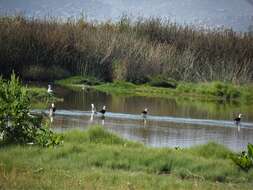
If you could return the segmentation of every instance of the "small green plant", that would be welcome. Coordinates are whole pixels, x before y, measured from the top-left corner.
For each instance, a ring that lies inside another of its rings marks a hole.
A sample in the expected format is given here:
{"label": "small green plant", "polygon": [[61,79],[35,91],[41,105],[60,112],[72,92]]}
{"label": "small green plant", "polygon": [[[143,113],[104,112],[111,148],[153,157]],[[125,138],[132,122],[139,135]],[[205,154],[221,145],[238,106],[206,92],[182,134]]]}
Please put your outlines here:
{"label": "small green plant", "polygon": [[0,78],[0,131],[2,142],[9,144],[17,143],[20,144],[30,143],[30,142],[44,146],[57,145],[61,142],[55,134],[49,129],[43,126],[42,121],[43,118],[42,115],[30,115],[30,109],[31,105],[30,100],[28,93],[27,88],[21,86],[18,78],[13,73],[10,81],[6,81]]}
{"label": "small green plant", "polygon": [[36,144],[37,144],[44,147],[48,147],[57,145],[62,144],[63,140],[63,136],[61,135],[56,134],[46,126],[47,127],[44,127],[37,131],[37,135],[36,133],[35,138]]}
{"label": "small green plant", "polygon": [[247,149],[248,147],[248,151],[243,151],[243,152],[239,154],[235,154],[231,155],[231,158],[234,162],[236,164],[242,169],[247,172],[252,168],[253,168],[253,146],[252,144],[248,144]]}

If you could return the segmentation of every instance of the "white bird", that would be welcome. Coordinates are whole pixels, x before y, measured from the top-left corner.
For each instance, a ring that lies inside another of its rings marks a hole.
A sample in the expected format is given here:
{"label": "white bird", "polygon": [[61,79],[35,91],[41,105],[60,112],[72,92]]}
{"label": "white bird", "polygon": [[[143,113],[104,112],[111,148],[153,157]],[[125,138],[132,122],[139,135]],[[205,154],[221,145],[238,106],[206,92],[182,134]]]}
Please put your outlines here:
{"label": "white bird", "polygon": [[51,118],[54,114],[56,110],[56,108],[54,104],[55,103],[52,103],[50,108],[49,111],[49,115]]}
{"label": "white bird", "polygon": [[54,93],[53,92],[52,87],[49,83],[47,92],[50,94]]}
{"label": "white bird", "polygon": [[93,103],[91,105],[91,110],[92,114],[96,113],[95,114],[97,113],[96,110],[96,109]]}

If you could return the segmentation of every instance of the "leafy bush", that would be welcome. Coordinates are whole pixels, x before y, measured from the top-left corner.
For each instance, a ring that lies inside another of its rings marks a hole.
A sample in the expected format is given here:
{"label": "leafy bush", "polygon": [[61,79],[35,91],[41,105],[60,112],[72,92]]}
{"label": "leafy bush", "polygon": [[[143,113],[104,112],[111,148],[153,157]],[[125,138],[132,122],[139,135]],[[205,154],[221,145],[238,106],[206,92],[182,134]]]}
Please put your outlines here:
{"label": "leafy bush", "polygon": [[253,146],[252,144],[248,144],[247,149],[248,147],[248,152],[243,151],[243,152],[239,154],[235,154],[231,155],[231,158],[234,162],[236,164],[242,169],[247,172],[248,171],[252,168],[253,168]]}
{"label": "leafy bush", "polygon": [[212,84],[211,82],[210,90],[211,94],[216,96],[223,97],[226,99],[230,99],[239,97],[240,95],[240,91],[238,90],[233,86],[229,84],[227,84],[220,82],[213,82]]}
{"label": "leafy bush", "polygon": [[6,81],[0,78],[0,133],[2,137],[2,141],[5,143],[20,143],[18,144],[30,143],[30,142],[41,145],[46,146],[59,144],[58,137],[51,131],[49,129],[42,126],[42,115],[31,115],[30,112],[30,97],[29,99],[27,88],[22,87],[20,83],[18,78],[13,73],[10,81]]}
{"label": "leafy bush", "polygon": [[41,128],[41,129],[37,131],[37,133],[35,137],[36,144],[46,147],[48,147],[58,145],[62,143],[63,141],[63,137],[62,135],[58,135],[56,134],[51,130],[47,127],[45,127]]}

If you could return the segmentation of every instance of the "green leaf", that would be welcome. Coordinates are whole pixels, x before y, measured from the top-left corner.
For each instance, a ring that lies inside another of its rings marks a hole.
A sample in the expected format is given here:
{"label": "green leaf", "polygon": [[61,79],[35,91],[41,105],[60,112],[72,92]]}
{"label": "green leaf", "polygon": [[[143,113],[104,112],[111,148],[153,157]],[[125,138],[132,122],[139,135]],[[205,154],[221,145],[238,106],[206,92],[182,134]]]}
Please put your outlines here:
{"label": "green leaf", "polygon": [[253,161],[253,145],[249,143],[247,147],[248,147],[248,153],[249,159],[250,157]]}

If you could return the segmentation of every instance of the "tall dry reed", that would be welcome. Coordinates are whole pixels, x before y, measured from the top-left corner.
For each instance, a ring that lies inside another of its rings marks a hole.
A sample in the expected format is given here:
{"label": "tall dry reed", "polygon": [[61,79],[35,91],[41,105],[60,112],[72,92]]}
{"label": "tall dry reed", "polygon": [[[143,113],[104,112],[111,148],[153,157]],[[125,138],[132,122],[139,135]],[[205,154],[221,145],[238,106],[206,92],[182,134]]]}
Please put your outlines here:
{"label": "tall dry reed", "polygon": [[55,18],[41,20],[34,18],[27,18],[20,16],[12,17],[0,17],[0,64],[1,74],[5,75],[9,75],[13,70],[25,78],[41,80],[48,79],[61,78],[67,75],[91,75],[106,81],[111,81],[117,79],[129,81],[136,83],[143,83],[148,81],[150,77],[161,75],[178,80],[189,81],[211,81],[215,80],[226,81],[237,83],[251,82],[253,78],[253,36],[249,33],[243,33],[239,34],[232,31],[223,29],[215,30],[208,30],[200,29],[188,26],[180,26],[176,24],[168,22],[163,22],[159,19],[138,20],[132,23],[127,17],[123,17],[119,22],[115,23],[108,22],[102,23],[98,23],[86,22],[84,19],[63,21]]}

